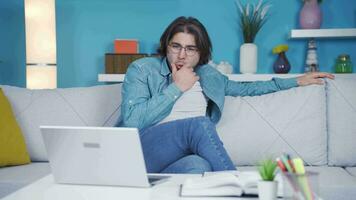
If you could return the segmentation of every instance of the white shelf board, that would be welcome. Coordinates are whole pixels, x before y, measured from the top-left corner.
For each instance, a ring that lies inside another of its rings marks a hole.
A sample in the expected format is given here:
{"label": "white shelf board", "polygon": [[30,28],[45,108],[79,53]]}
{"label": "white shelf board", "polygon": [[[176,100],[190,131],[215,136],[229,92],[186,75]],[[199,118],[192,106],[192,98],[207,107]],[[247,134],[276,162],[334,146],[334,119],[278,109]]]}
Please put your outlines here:
{"label": "white shelf board", "polygon": [[101,82],[123,82],[124,80],[125,74],[99,74],[98,77],[98,81]]}
{"label": "white shelf board", "polygon": [[[263,81],[272,79],[273,77],[284,78],[290,78],[300,76],[304,74],[229,74],[227,75],[230,80],[241,81]],[[125,74],[99,74],[98,77],[98,81],[101,82],[123,82],[124,80]],[[338,78],[351,79],[356,79],[356,73],[347,73],[345,74],[334,74],[336,79]]]}
{"label": "white shelf board", "polygon": [[[248,81],[265,80],[269,80],[274,77],[285,78],[295,77],[301,74],[229,74],[226,76],[228,76],[230,80],[243,81]],[[124,80],[125,74],[99,74],[98,77],[98,81],[101,82],[123,82]]]}
{"label": "white shelf board", "polygon": [[356,38],[356,28],[344,28],[340,29],[295,29],[291,30],[290,34],[290,38],[296,38],[294,39],[301,38]]}
{"label": "white shelf board", "polygon": [[272,79],[273,77],[284,78],[289,78],[298,76],[301,74],[229,74],[227,75],[229,79],[229,80],[240,81],[263,81]]}

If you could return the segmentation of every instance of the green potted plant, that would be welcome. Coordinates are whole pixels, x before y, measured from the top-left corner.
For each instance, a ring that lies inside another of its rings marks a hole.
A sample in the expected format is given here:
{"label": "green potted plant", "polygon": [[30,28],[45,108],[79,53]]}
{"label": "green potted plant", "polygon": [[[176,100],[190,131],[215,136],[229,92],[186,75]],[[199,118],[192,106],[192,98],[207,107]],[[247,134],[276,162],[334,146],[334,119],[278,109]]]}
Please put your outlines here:
{"label": "green potted plant", "polygon": [[235,1],[238,8],[239,18],[239,22],[240,28],[242,32],[244,43],[240,48],[240,73],[257,73],[257,64],[258,50],[257,46],[254,42],[255,38],[256,38],[257,34],[265,23],[268,17],[268,13],[270,5],[266,3],[261,0],[256,4],[248,3],[244,5],[239,1]]}
{"label": "green potted plant", "polygon": [[272,200],[276,199],[277,196],[278,182],[274,180],[275,178],[276,173],[277,163],[276,161],[270,158],[269,158],[260,162],[258,166],[258,171],[260,175],[262,180],[258,182],[258,187],[259,199],[262,200]]}

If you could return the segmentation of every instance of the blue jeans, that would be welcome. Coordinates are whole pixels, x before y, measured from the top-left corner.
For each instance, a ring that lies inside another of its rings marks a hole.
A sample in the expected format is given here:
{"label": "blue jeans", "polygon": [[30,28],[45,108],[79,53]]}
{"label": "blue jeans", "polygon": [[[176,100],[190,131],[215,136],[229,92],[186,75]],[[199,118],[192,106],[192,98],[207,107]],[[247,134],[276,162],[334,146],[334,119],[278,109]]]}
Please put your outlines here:
{"label": "blue jeans", "polygon": [[226,151],[216,131],[215,125],[206,117],[194,117],[196,118],[191,118],[169,122],[146,128],[140,131],[140,135],[147,171],[151,173],[201,173],[205,171],[211,171],[234,170],[236,169]]}

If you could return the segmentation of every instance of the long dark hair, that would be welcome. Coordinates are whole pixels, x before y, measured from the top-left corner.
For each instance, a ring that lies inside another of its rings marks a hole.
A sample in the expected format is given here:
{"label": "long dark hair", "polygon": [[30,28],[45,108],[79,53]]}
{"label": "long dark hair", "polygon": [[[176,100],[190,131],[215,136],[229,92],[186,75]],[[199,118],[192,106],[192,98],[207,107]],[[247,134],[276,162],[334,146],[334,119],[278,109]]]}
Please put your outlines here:
{"label": "long dark hair", "polygon": [[181,16],[174,20],[166,29],[162,35],[160,39],[160,45],[157,51],[162,57],[166,57],[167,53],[167,48],[170,41],[176,33],[182,32],[191,34],[195,37],[196,44],[200,54],[200,59],[197,65],[207,64],[211,58],[212,47],[210,39],[208,34],[204,26],[195,18],[191,17],[187,17]]}

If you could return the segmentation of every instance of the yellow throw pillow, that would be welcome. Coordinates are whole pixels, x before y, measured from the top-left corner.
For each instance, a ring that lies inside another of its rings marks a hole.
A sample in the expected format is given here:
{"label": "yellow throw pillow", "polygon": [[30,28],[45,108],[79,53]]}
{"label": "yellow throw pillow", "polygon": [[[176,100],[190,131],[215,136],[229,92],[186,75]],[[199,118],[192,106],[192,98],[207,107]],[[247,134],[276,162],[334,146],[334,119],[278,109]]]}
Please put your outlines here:
{"label": "yellow throw pillow", "polygon": [[20,128],[15,118],[10,104],[0,87],[0,167],[8,166],[13,165],[18,165],[30,163],[30,159],[22,133]]}

